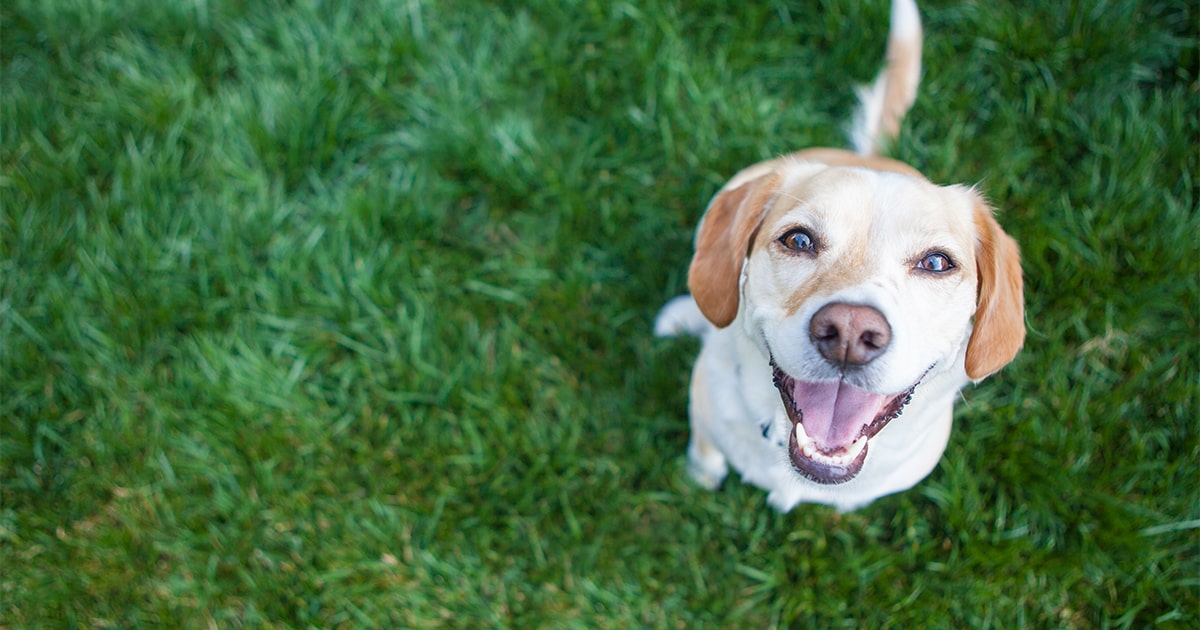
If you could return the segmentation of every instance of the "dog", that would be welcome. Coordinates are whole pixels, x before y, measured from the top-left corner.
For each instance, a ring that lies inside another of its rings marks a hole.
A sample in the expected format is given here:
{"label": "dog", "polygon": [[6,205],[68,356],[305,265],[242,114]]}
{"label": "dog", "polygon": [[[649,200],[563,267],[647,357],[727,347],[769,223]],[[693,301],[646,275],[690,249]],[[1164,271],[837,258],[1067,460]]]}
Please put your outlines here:
{"label": "dog", "polygon": [[744,480],[767,491],[768,504],[785,513],[801,502],[827,504],[842,512],[858,509],[883,496],[910,488],[930,473],[945,450],[951,430],[953,401],[967,382],[983,380],[1013,360],[1025,338],[1023,284],[1018,245],[994,220],[993,209],[975,188],[961,185],[938,186],[908,165],[880,155],[914,101],[921,71],[922,25],[914,0],[893,0],[886,65],[872,85],[859,89],[860,105],[851,133],[854,151],[816,147],[744,168],[717,192],[698,225],[688,277],[689,293],[664,305],[654,324],[658,337],[690,333],[703,340],[690,383],[688,470],[698,484],[715,490],[733,466]]}

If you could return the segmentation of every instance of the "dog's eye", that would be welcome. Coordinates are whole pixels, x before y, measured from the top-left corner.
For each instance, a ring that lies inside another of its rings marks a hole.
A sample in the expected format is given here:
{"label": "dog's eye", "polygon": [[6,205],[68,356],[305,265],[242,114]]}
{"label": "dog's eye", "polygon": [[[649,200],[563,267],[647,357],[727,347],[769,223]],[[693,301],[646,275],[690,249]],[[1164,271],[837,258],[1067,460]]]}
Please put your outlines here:
{"label": "dog's eye", "polygon": [[955,268],[955,266],[949,257],[945,254],[941,252],[932,252],[927,254],[918,262],[917,267],[920,270],[939,274],[947,272]]}
{"label": "dog's eye", "polygon": [[787,249],[794,252],[816,252],[816,240],[810,233],[801,228],[794,228],[785,233],[782,237],[779,238],[779,242]]}

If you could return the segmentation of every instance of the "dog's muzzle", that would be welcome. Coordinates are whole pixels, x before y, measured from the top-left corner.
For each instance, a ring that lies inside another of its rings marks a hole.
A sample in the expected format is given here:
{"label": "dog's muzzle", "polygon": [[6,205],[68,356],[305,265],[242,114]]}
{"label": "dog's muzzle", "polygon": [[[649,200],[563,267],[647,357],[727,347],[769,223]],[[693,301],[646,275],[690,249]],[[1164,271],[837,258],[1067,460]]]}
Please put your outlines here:
{"label": "dog's muzzle", "polygon": [[799,474],[815,482],[823,484],[840,484],[851,480],[860,472],[867,456],[870,439],[901,414],[921,379],[902,392],[890,395],[875,394],[854,386],[843,380],[809,382],[796,380],[784,372],[771,358],[775,386],[779,391],[786,412],[793,425],[788,447],[789,458]]}

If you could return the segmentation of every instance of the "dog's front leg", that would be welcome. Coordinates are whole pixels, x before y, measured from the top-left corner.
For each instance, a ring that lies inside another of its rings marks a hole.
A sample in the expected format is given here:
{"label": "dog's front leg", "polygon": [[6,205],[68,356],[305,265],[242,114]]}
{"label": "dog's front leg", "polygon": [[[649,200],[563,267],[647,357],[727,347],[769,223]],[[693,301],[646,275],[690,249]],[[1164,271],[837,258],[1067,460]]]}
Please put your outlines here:
{"label": "dog's front leg", "polygon": [[712,397],[712,392],[705,369],[706,363],[703,349],[694,367],[690,389],[689,416],[691,430],[688,451],[688,472],[695,482],[710,490],[715,490],[727,475],[728,469],[726,458],[715,443],[712,436],[714,428],[714,414],[718,411]]}

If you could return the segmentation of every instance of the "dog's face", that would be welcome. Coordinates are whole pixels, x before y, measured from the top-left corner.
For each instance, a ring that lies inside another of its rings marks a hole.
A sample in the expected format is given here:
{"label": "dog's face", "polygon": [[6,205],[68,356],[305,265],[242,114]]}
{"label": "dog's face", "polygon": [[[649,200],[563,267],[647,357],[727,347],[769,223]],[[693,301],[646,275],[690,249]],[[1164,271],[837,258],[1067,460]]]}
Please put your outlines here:
{"label": "dog's face", "polygon": [[796,471],[817,483],[841,483],[852,479],[862,468],[871,438],[891,422],[902,423],[905,404],[925,379],[956,372],[979,381],[1011,360],[1024,340],[1021,276],[1016,245],[997,225],[984,201],[968,187],[940,187],[911,174],[784,159],[766,171],[717,195],[701,226],[688,283],[701,310],[717,326],[740,325],[770,362],[781,403],[794,427],[786,450]]}

